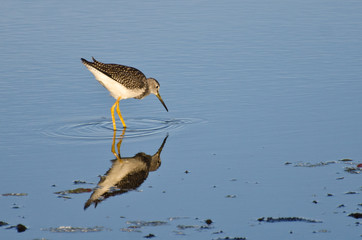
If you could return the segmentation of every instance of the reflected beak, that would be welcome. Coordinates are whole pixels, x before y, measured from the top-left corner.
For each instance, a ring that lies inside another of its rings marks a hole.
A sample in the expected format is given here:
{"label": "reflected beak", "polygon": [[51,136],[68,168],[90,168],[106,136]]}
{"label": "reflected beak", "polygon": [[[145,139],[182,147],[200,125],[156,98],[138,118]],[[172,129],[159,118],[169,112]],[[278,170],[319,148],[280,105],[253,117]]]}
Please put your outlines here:
{"label": "reflected beak", "polygon": [[159,93],[157,93],[156,96],[160,101],[165,108],[167,112],[168,110],[166,106]]}

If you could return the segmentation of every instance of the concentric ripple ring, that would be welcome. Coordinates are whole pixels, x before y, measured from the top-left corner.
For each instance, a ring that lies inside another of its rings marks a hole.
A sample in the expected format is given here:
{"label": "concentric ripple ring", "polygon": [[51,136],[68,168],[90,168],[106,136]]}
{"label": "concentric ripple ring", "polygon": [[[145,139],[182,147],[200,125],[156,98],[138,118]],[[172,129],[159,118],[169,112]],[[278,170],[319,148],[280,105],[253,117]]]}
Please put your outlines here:
{"label": "concentric ripple ring", "polygon": [[[49,126],[45,129],[40,132],[47,136],[63,139],[70,139],[77,140],[75,139],[92,140],[105,140],[113,138],[113,127],[111,119],[101,118],[103,119],[98,119],[83,121],[74,121],[63,123],[58,123],[54,126]],[[163,132],[167,132],[181,128],[189,124],[199,122],[202,120],[187,118],[181,119],[177,118],[164,120],[165,119],[155,119],[135,118],[133,119],[128,119],[129,123],[125,133],[124,138],[139,138],[159,134]],[[117,133],[121,134],[123,129],[118,129]]]}

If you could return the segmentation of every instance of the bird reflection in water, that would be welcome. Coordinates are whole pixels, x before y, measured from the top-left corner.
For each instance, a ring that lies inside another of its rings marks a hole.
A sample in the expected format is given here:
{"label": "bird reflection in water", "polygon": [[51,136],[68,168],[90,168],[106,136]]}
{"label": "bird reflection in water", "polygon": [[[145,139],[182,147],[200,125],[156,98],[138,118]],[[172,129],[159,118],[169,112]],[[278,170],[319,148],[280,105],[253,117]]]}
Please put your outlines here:
{"label": "bird reflection in water", "polygon": [[89,199],[84,205],[84,209],[87,209],[93,203],[95,208],[97,204],[110,197],[126,193],[126,192],[134,190],[140,186],[146,179],[150,171],[156,171],[160,167],[161,163],[160,155],[168,137],[168,135],[166,136],[157,152],[152,156],[141,152],[132,157],[121,157],[120,153],[120,149],[125,131],[125,128],[122,133],[119,141],[117,144],[117,153],[115,149],[116,135],[116,131],[114,131],[112,146],[112,152],[117,159],[111,160],[112,166],[100,180]]}

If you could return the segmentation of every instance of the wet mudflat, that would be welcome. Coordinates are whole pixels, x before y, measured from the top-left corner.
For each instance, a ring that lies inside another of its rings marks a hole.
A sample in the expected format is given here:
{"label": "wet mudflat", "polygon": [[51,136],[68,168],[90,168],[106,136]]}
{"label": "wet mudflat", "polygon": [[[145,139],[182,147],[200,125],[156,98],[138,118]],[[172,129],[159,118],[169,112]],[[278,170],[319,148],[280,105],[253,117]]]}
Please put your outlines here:
{"label": "wet mudflat", "polygon": [[[361,207],[362,80],[362,45],[362,4],[354,1],[325,3],[321,1],[297,3],[279,1],[275,2],[232,1],[227,4],[200,1],[144,3],[91,2],[87,5],[71,2],[53,3],[42,1],[34,3],[7,2],[0,10],[0,122],[1,179],[0,184],[0,237],[6,239],[252,239],[361,239]],[[120,101],[120,108],[129,128],[113,133],[110,108],[115,101],[82,65],[80,59],[92,57],[103,62],[123,64],[136,67],[160,82],[160,92],[169,110],[165,111],[156,97],[150,96],[140,101],[133,99]]]}

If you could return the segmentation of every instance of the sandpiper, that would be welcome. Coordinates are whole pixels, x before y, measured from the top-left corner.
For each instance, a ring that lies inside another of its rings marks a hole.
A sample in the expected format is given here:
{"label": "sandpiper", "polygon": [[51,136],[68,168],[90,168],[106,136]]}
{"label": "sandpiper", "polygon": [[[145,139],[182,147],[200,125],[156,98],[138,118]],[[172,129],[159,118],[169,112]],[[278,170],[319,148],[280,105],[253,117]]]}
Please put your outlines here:
{"label": "sandpiper", "polygon": [[114,109],[116,108],[117,113],[122,123],[124,128],[126,128],[126,125],[121,114],[119,107],[119,101],[123,99],[134,98],[138,99],[142,99],[152,93],[156,95],[167,111],[168,111],[166,106],[159,93],[160,84],[156,79],[152,78],[148,78],[139,70],[135,68],[127,66],[116,64],[105,64],[98,61],[92,57],[93,61],[94,62],[90,62],[82,58],[81,57],[82,62],[95,77],[110,93],[116,100],[111,109],[113,128],[116,132],[116,126],[114,114]]}

